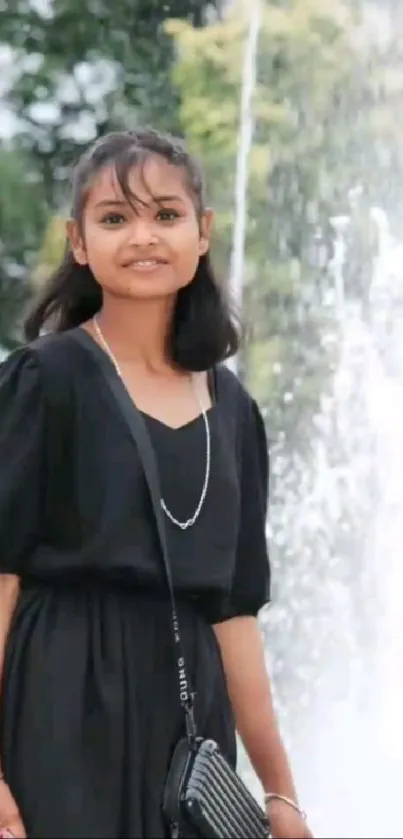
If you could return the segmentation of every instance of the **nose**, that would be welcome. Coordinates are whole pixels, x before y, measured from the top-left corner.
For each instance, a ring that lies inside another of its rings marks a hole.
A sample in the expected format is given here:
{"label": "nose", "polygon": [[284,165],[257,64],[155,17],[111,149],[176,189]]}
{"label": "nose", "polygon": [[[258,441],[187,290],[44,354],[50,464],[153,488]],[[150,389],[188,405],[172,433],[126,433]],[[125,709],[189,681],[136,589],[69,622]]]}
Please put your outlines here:
{"label": "nose", "polygon": [[158,237],[156,227],[152,220],[145,218],[135,217],[130,226],[128,243],[133,246],[138,247],[146,247],[154,244],[158,241]]}

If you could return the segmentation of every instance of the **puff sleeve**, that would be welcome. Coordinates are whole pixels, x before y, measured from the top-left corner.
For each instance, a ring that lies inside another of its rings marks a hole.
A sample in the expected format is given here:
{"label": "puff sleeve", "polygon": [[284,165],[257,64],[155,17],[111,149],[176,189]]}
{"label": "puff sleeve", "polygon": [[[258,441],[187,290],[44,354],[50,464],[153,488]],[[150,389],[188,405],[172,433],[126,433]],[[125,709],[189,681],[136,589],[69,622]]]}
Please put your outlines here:
{"label": "puff sleeve", "polygon": [[268,446],[263,418],[255,401],[249,398],[245,410],[242,432],[240,484],[241,490],[240,521],[235,568],[228,605],[223,619],[244,615],[256,616],[261,607],[270,600],[270,567],[267,547],[266,526],[269,474]]}
{"label": "puff sleeve", "polygon": [[24,347],[13,352],[0,366],[0,573],[21,574],[25,561],[36,544],[40,533],[42,504],[41,504],[43,472],[42,466],[44,442],[44,402],[35,353]]}

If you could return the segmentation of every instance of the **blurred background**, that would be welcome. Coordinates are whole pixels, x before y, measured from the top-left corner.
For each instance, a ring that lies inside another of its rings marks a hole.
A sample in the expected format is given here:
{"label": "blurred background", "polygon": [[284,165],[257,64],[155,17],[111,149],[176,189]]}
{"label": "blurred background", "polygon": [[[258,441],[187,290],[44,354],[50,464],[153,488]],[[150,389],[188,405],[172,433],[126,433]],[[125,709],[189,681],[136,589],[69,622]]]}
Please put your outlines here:
{"label": "blurred background", "polygon": [[[0,0],[0,344],[5,354],[19,341],[19,321],[24,304],[62,254],[68,200],[68,169],[89,142],[110,129],[148,124],[182,134],[203,160],[208,177],[209,200],[218,212],[214,254],[219,271],[242,309],[248,330],[247,344],[234,366],[260,403],[266,420],[271,452],[271,500],[268,530],[273,568],[273,602],[261,616],[282,730],[294,762],[301,798],[318,837],[403,836],[400,784],[403,774],[403,614],[402,610],[403,478],[403,358],[402,315],[403,129],[403,0],[170,0]],[[241,769],[253,789],[259,790],[244,756]]]}

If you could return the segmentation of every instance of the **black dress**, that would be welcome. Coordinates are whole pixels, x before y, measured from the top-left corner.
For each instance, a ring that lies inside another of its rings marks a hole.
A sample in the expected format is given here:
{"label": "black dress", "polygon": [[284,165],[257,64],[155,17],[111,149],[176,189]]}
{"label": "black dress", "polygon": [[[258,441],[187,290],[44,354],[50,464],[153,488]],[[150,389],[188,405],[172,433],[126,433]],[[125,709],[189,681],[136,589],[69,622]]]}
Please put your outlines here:
{"label": "black dress", "polygon": [[[7,641],[0,709],[0,748],[3,768],[30,837],[108,838],[117,837],[165,837],[167,833],[161,810],[162,792],[172,751],[184,728],[178,692],[167,591],[152,508],[136,445],[93,357],[94,346],[106,365],[111,363],[89,336],[76,340],[76,331],[47,337],[14,352],[0,367],[0,572],[20,575],[21,591]],[[183,532],[166,521],[185,652],[196,695],[196,715],[201,734],[215,738],[233,764],[236,759],[234,722],[226,689],[222,663],[211,624],[237,615],[255,614],[268,599],[269,577],[265,532],[267,453],[263,423],[255,404],[228,369],[217,369],[215,403],[209,412],[212,446],[211,477],[205,505],[195,526]],[[201,417],[176,430],[147,417],[159,467],[163,495],[171,511],[181,520],[194,512],[200,494],[205,468],[205,432]]]}

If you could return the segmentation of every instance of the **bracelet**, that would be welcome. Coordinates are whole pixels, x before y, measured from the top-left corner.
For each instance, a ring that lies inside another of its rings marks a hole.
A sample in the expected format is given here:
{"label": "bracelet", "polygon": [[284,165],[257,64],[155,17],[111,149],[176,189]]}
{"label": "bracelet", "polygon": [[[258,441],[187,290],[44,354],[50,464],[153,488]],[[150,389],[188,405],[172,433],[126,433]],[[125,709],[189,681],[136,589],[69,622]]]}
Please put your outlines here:
{"label": "bracelet", "polygon": [[283,802],[296,811],[305,822],[307,820],[307,816],[305,812],[300,808],[296,802],[286,796],[276,793],[265,793],[264,798],[264,802],[266,806],[273,800],[279,800]]}

